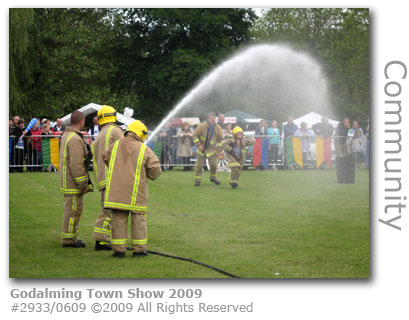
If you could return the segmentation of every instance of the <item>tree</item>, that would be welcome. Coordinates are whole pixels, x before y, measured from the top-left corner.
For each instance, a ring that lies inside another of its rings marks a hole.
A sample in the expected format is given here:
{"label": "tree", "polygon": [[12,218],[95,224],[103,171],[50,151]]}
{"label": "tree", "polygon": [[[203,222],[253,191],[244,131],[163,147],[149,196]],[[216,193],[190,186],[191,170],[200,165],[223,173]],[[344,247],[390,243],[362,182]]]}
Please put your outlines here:
{"label": "tree", "polygon": [[126,70],[122,69],[118,70],[122,87],[130,87],[138,97],[138,105],[135,116],[148,120],[159,119],[170,110],[173,105],[198,81],[200,77],[234,50],[251,39],[249,29],[256,16],[251,10],[245,9],[128,9],[123,12],[123,21],[128,37],[124,49],[123,59],[121,65],[128,66]]}
{"label": "tree", "polygon": [[110,23],[106,19],[107,11],[103,9],[36,9],[38,25],[38,31],[41,36],[38,42],[38,49],[41,54],[41,73],[38,78],[39,89],[34,97],[38,104],[43,106],[55,116],[60,116],[91,102],[104,102],[109,100],[110,94],[109,80],[115,69],[111,55],[111,47],[114,36]]}
{"label": "tree", "polygon": [[32,89],[34,82],[34,74],[38,68],[38,58],[36,53],[33,49],[33,42],[30,40],[33,35],[35,16],[33,9],[10,9],[9,28],[9,107],[10,115],[29,113],[31,109],[28,107],[29,93]]}

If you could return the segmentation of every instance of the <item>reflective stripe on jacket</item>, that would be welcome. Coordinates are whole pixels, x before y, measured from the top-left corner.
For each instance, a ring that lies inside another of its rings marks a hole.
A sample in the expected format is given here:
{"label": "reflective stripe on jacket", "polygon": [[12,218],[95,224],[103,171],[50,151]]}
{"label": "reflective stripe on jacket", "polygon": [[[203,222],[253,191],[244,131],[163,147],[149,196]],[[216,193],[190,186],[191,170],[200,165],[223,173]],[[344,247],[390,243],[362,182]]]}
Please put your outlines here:
{"label": "reflective stripe on jacket", "polygon": [[109,149],[103,153],[103,159],[105,164],[109,166],[104,203],[105,208],[129,211],[136,211],[143,212],[147,211],[148,193],[147,178],[154,180],[162,173],[159,160],[150,148],[143,144],[140,138],[129,131],[125,137],[115,142]]}
{"label": "reflective stripe on jacket", "polygon": [[254,138],[244,138],[244,137],[241,139],[240,148],[241,151],[239,156],[233,154],[233,148],[235,144],[235,138],[230,138],[224,141],[222,145],[222,148],[226,151],[227,157],[227,159],[229,163],[229,167],[240,166],[242,166],[246,159],[246,147],[252,145],[256,142]]}
{"label": "reflective stripe on jacket", "polygon": [[106,185],[106,178],[108,174],[108,167],[104,163],[102,156],[103,152],[108,150],[111,145],[116,141],[120,139],[124,136],[121,128],[113,123],[108,124],[104,125],[92,144],[91,149],[93,157],[93,161],[94,173],[96,180],[96,185],[99,190],[105,189]]}
{"label": "reflective stripe on jacket", "polygon": [[[223,138],[223,133],[221,127],[215,123],[214,127],[214,131],[206,149],[204,151],[204,153],[197,149],[197,153],[200,155],[204,155],[205,152],[207,157],[211,157],[212,155],[216,153],[216,149],[221,147],[221,145]],[[203,122],[194,130],[193,137],[193,141],[197,146],[200,145],[206,146],[205,145],[207,135],[207,131],[208,131],[210,126],[207,122]]]}
{"label": "reflective stripe on jacket", "polygon": [[86,158],[87,152],[82,133],[79,131],[68,126],[61,139],[60,154],[60,189],[63,194],[72,195],[80,194],[81,189],[87,188],[87,191],[92,191],[92,186],[89,181],[84,162]]}

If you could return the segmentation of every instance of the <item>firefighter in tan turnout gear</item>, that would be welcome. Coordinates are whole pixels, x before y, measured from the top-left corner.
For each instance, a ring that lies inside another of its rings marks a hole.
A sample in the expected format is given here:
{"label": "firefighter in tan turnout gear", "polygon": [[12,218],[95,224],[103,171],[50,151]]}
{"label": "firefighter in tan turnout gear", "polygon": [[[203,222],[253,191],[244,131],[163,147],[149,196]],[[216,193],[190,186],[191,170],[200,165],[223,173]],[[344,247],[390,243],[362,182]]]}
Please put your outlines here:
{"label": "firefighter in tan turnout gear", "polygon": [[155,180],[161,174],[160,161],[150,148],[143,143],[147,136],[147,128],[141,121],[137,120],[130,124],[125,132],[124,138],[116,141],[109,149],[103,153],[103,160],[109,167],[104,203],[104,208],[112,210],[112,233],[111,240],[113,256],[121,258],[125,257],[126,250],[128,241],[127,236],[127,229],[129,213],[131,213],[131,246],[133,253],[133,257],[142,257],[148,255],[146,248],[147,241],[146,218],[148,195],[147,179]]}
{"label": "firefighter in tan turnout gear", "polygon": [[252,145],[256,142],[254,138],[243,138],[243,130],[239,127],[235,127],[232,132],[233,137],[224,141],[221,147],[226,151],[228,163],[229,168],[231,169],[231,173],[229,177],[229,182],[233,189],[236,189],[238,186],[238,182],[241,172],[244,163],[246,159],[246,147]]}
{"label": "firefighter in tan turnout gear", "polygon": [[108,168],[105,164],[102,157],[103,152],[108,150],[111,145],[116,141],[124,137],[123,132],[121,128],[116,125],[117,118],[115,109],[111,106],[103,105],[97,113],[98,123],[102,129],[92,144],[91,149],[93,157],[93,164],[96,181],[96,185],[101,194],[101,210],[94,226],[94,238],[96,242],[95,247],[95,251],[108,250],[112,250],[111,243],[111,221],[112,215],[110,210],[104,208],[104,201],[106,186],[106,181],[108,174]]}
{"label": "firefighter in tan turnout gear", "polygon": [[197,160],[194,174],[195,176],[195,186],[200,186],[204,164],[205,164],[206,158],[209,159],[210,171],[210,181],[218,185],[220,184],[216,177],[217,164],[218,154],[221,150],[221,143],[223,139],[223,135],[221,127],[216,122],[216,115],[214,112],[210,112],[207,117],[207,121],[199,125],[195,130],[193,134],[193,141],[197,147]]}
{"label": "firefighter in tan turnout gear", "polygon": [[60,189],[64,196],[64,207],[62,233],[62,238],[61,242],[64,247],[72,247],[76,248],[85,247],[85,243],[78,239],[78,234],[80,218],[83,210],[83,195],[89,191],[94,191],[85,166],[84,161],[87,157],[87,151],[81,131],[85,122],[84,114],[78,111],[74,111],[71,115],[71,126],[67,127],[62,137],[60,149]]}

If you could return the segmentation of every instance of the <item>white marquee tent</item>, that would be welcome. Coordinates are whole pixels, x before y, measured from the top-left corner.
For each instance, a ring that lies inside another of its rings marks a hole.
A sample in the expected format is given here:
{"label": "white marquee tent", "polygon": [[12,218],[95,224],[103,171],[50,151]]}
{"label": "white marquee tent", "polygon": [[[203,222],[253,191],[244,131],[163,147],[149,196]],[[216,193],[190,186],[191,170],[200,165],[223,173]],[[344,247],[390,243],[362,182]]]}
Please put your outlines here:
{"label": "white marquee tent", "polygon": [[[294,122],[299,128],[302,122],[306,122],[308,124],[308,128],[312,128],[313,125],[317,123],[320,123],[323,116],[319,114],[314,112],[311,112],[307,114],[296,119],[294,119]],[[330,119],[329,120],[328,122],[332,125],[334,129],[338,126],[339,121],[338,121]],[[286,122],[284,122],[283,125],[283,126],[288,123]]]}
{"label": "white marquee tent", "polygon": [[[132,109],[125,108],[125,114],[124,114],[117,112],[117,121],[127,126],[134,121],[136,120],[132,118],[133,113]],[[90,103],[85,106],[77,110],[82,112],[86,116],[91,115],[89,114],[97,113],[102,106],[102,105],[97,104],[93,103]],[[63,125],[68,125],[70,124],[70,120],[71,114],[68,114],[62,118]]]}

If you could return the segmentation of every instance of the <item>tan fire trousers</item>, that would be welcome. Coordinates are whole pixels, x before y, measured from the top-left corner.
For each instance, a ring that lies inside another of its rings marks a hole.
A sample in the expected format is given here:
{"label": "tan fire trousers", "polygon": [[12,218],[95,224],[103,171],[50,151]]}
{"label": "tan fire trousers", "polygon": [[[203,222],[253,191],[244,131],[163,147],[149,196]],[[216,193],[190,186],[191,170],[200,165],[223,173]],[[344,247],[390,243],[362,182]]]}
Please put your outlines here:
{"label": "tan fire trousers", "polygon": [[[201,155],[197,152],[197,158],[194,175],[195,175],[195,181],[196,181],[200,182],[202,178],[203,168],[205,164],[206,158],[206,156]],[[210,180],[212,180],[216,178],[217,165],[217,161],[218,157],[216,152],[215,154],[208,158],[209,159],[210,171]]]}
{"label": "tan fire trousers", "polygon": [[229,183],[237,183],[238,185],[238,181],[242,170],[242,167],[240,166],[233,166],[235,167],[231,167],[231,172],[229,178]]}
{"label": "tan fire trousers", "polygon": [[113,251],[118,252],[125,252],[127,247],[128,239],[127,235],[128,223],[129,214],[131,214],[131,247],[133,252],[138,253],[142,252],[146,249],[147,239],[147,232],[146,213],[142,212],[132,212],[120,210],[116,210],[112,209],[112,237],[111,242]]}
{"label": "tan fire trousers", "polygon": [[61,241],[62,245],[69,245],[77,243],[77,239],[79,228],[80,218],[84,207],[83,202],[83,195],[64,195],[64,209],[63,218],[62,233],[62,237]]}
{"label": "tan fire trousers", "polygon": [[94,228],[94,240],[102,242],[102,244],[111,242],[111,224],[112,214],[111,210],[107,209],[104,209],[104,208],[105,189],[101,189],[101,211],[95,223]]}

